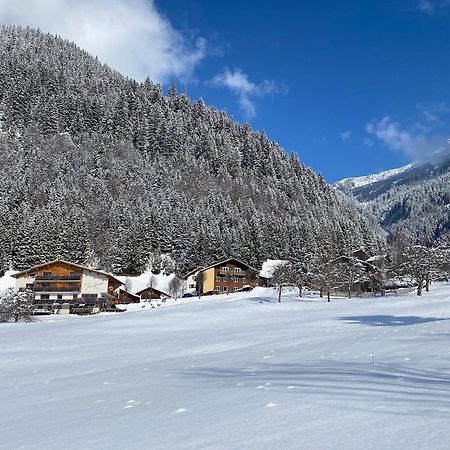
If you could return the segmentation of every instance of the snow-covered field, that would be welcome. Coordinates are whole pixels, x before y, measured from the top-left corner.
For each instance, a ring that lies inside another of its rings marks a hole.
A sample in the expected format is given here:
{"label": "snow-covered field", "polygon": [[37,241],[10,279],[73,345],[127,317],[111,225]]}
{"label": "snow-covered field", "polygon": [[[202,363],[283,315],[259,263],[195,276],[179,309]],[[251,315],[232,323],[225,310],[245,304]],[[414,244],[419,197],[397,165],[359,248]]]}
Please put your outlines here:
{"label": "snow-covered field", "polygon": [[33,324],[0,324],[0,448],[7,449],[326,449],[449,449],[450,439],[450,285],[434,285],[432,292],[419,298],[412,295],[382,299],[334,299],[330,305],[318,298],[297,299],[294,293],[286,295],[284,304],[275,303],[275,291],[259,288],[250,293],[185,300],[179,304],[154,309],[135,306],[125,313],[90,316],[45,317]]}

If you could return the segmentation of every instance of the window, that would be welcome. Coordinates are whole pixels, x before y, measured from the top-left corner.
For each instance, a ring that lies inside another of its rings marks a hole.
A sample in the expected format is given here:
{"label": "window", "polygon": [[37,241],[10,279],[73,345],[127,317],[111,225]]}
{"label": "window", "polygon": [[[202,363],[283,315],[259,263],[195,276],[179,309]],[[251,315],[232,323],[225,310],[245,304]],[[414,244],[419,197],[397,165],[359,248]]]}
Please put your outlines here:
{"label": "window", "polygon": [[189,289],[195,288],[197,286],[194,284],[189,284]]}
{"label": "window", "polygon": [[73,298],[74,300],[78,298],[77,294],[73,294]]}
{"label": "window", "polygon": [[41,294],[40,299],[43,300],[49,300],[50,298],[49,294]]}
{"label": "window", "polygon": [[229,267],[225,266],[220,269],[222,272],[229,272]]}
{"label": "window", "polygon": [[222,290],[223,288],[223,292],[227,292],[227,286],[223,286]]}
{"label": "window", "polygon": [[241,273],[242,271],[242,269],[238,267],[235,267],[234,270],[235,273]]}
{"label": "window", "polygon": [[57,298],[58,300],[62,300],[63,296],[59,294],[58,293]]}

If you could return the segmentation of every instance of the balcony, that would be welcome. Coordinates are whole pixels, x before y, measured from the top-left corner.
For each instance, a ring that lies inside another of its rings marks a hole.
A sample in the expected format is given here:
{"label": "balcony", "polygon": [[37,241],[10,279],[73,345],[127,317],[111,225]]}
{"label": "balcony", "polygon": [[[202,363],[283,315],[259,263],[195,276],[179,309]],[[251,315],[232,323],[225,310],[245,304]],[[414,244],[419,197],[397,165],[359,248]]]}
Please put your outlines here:
{"label": "balcony", "polygon": [[35,279],[37,281],[56,282],[59,281],[68,281],[66,282],[75,281],[80,281],[81,279],[81,275],[79,274],[76,274],[72,275],[48,275],[36,276]]}
{"label": "balcony", "polygon": [[35,286],[33,289],[34,292],[45,293],[71,293],[76,294],[80,293],[80,286],[66,286],[62,287],[52,286]]}

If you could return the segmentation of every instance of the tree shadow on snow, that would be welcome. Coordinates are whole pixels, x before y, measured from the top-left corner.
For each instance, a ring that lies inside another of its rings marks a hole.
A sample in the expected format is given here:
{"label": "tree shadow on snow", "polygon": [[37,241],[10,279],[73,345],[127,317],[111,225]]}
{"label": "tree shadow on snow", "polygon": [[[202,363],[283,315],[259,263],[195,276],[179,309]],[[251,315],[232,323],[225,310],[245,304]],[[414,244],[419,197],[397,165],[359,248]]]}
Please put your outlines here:
{"label": "tree shadow on snow", "polygon": [[336,361],[324,362],[283,364],[261,364],[249,367],[225,368],[195,368],[183,373],[186,377],[195,378],[202,382],[218,384],[222,387],[249,389],[254,392],[255,387],[262,387],[276,394],[281,392],[286,395],[299,395],[304,399],[325,404],[331,404],[352,409],[370,410],[376,413],[422,416],[450,417],[450,377],[446,375],[448,368],[425,370],[401,364],[387,364],[355,363]]}
{"label": "tree shadow on snow", "polygon": [[412,316],[404,316],[382,315],[368,315],[366,316],[354,316],[340,317],[339,320],[347,322],[351,324],[367,325],[372,326],[404,326],[420,324],[437,321],[449,320],[449,318],[424,317]]}

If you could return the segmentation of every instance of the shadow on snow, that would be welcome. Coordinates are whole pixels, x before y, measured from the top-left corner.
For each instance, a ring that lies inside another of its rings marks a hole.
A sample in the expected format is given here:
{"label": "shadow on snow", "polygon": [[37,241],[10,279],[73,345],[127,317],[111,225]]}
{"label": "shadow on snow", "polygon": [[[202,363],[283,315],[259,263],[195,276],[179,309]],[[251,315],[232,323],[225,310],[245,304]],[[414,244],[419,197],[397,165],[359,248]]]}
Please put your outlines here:
{"label": "shadow on snow", "polygon": [[262,386],[273,393],[296,393],[306,400],[335,405],[342,408],[403,415],[450,417],[450,377],[446,375],[447,369],[424,370],[400,364],[366,364],[336,361],[330,362],[279,364],[263,364],[238,368],[197,368],[184,372],[185,377],[195,378],[204,383],[212,383],[231,388],[250,389],[252,393],[256,386]]}
{"label": "shadow on snow", "polygon": [[437,321],[450,320],[447,318],[425,317],[411,316],[404,316],[382,315],[368,315],[366,316],[354,316],[340,317],[339,320],[347,322],[351,324],[356,324],[374,326],[404,326],[420,324]]}

